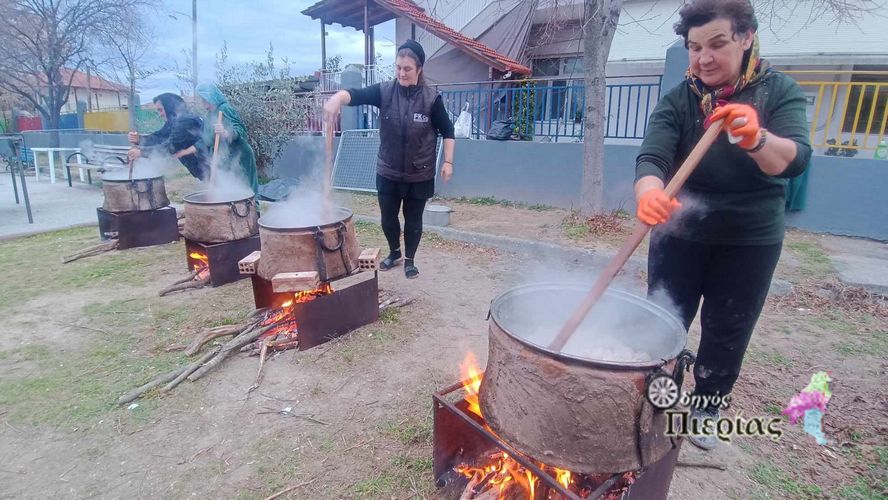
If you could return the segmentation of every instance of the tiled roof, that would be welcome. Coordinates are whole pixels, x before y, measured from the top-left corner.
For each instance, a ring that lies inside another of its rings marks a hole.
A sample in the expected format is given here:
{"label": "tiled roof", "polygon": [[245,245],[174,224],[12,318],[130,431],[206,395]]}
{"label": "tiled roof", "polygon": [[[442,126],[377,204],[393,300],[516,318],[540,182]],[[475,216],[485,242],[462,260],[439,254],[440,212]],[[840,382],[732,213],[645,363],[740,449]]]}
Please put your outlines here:
{"label": "tiled roof", "polygon": [[[127,86],[112,82],[95,75],[90,75],[89,81],[91,90],[95,91],[102,90],[118,92],[126,92],[130,89]],[[87,77],[86,73],[79,71],[75,71],[71,82],[71,88],[87,88]],[[72,70],[67,68],[61,68],[62,81],[67,82],[72,76]]]}
{"label": "tiled roof", "polygon": [[504,72],[508,71],[522,75],[531,75],[531,70],[517,61],[501,54],[481,43],[469,37],[464,35],[426,14],[424,10],[410,0],[375,0],[375,3],[399,15],[406,17],[426,31],[442,39],[494,68]]}

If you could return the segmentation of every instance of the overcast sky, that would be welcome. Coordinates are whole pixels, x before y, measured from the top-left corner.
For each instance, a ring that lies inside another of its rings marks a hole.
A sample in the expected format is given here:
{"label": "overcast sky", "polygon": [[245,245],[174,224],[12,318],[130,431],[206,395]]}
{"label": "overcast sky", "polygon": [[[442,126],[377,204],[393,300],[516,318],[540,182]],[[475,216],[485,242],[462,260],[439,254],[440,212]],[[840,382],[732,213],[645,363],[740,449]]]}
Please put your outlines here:
{"label": "overcast sky", "polygon": [[[200,82],[212,82],[215,78],[215,56],[227,41],[229,60],[234,63],[264,60],[269,43],[273,44],[276,58],[286,57],[290,61],[293,75],[311,74],[321,66],[321,43],[320,22],[303,15],[301,11],[314,4],[316,0],[239,0],[198,0],[198,76]],[[162,11],[151,15],[150,20],[155,36],[154,50],[147,56],[146,66],[183,67],[186,59],[183,49],[190,51],[192,43],[191,18],[192,0],[165,0]],[[336,25],[327,25],[327,57],[342,55],[343,64],[363,63],[363,33]],[[178,92],[179,85],[173,68],[141,81],[138,85],[143,103],[161,92]],[[394,60],[394,20],[376,27],[376,51],[382,54],[385,60]]]}

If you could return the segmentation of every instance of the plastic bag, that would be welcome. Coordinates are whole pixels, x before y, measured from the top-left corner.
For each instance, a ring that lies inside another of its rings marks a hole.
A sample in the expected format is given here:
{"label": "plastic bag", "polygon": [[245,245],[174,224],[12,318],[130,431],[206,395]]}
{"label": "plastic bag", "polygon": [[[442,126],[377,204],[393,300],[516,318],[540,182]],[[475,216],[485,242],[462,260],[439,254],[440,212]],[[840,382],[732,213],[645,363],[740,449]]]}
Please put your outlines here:
{"label": "plastic bag", "polygon": [[496,120],[491,125],[486,135],[487,140],[498,140],[503,141],[510,140],[514,130],[514,121],[510,120]]}
{"label": "plastic bag", "polygon": [[464,107],[457,119],[454,126],[454,133],[456,138],[470,138],[472,133],[472,116],[469,110],[469,104],[467,101]]}

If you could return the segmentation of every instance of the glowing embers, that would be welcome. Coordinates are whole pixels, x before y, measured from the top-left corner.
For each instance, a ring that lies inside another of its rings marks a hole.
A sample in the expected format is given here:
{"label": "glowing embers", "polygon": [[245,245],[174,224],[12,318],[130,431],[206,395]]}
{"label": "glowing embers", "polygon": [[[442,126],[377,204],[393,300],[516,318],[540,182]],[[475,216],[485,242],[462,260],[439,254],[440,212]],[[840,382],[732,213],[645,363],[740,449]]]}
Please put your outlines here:
{"label": "glowing embers", "polygon": [[478,404],[480,384],[484,376],[471,352],[460,365],[463,381],[433,395],[434,405],[434,473],[438,487],[447,490],[441,493],[447,497],[484,500],[517,499],[543,500],[592,498],[613,500],[625,498],[639,499],[666,498],[679,447],[643,471],[631,471],[615,474],[580,474],[547,465],[544,457],[530,457],[503,440],[488,425]]}

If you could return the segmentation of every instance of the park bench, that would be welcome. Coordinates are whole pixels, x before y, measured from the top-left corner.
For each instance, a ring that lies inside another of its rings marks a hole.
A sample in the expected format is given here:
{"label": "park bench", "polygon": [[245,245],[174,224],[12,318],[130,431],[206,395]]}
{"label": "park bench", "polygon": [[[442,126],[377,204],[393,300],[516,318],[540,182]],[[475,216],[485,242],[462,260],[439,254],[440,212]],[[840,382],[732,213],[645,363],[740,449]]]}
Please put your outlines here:
{"label": "park bench", "polygon": [[[71,186],[71,169],[76,168],[80,170],[82,180],[84,170],[86,171],[88,182],[92,184],[91,171],[94,170],[99,173],[114,169],[120,169],[127,168],[128,164],[127,156],[130,146],[103,145],[95,145],[87,151],[89,154],[82,152],[69,155],[65,162],[69,186]],[[79,156],[80,162],[70,160]]]}

